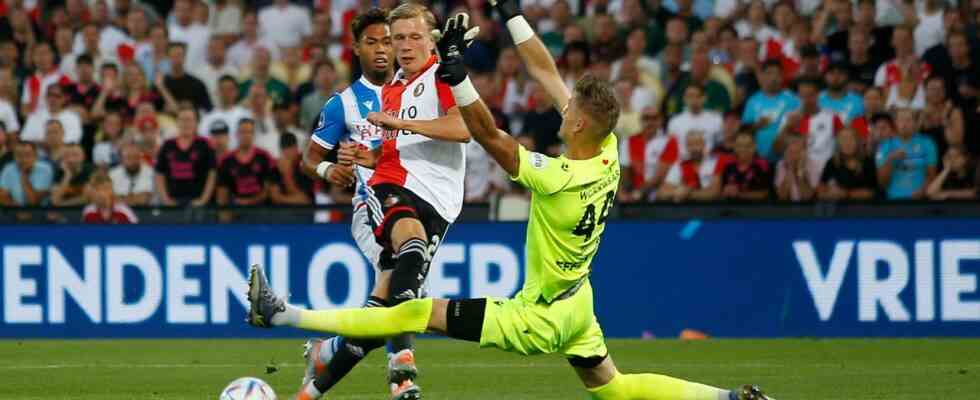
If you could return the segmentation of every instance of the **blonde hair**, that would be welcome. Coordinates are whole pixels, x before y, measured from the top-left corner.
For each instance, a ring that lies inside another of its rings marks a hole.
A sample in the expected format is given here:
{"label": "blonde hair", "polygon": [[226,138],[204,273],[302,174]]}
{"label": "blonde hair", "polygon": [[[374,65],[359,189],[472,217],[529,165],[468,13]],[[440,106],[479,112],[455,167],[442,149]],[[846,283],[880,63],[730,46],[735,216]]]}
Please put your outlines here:
{"label": "blonde hair", "polygon": [[426,22],[430,29],[435,29],[437,25],[436,19],[433,13],[424,6],[420,4],[411,2],[406,2],[393,9],[388,15],[387,23],[392,24],[398,20],[415,18],[420,17]]}

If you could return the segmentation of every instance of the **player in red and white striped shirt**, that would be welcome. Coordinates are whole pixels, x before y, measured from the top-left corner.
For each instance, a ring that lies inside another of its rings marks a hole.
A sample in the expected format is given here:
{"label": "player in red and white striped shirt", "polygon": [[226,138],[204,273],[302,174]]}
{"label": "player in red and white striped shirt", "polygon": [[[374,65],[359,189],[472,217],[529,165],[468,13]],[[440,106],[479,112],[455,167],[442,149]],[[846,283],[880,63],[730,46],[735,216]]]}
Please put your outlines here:
{"label": "player in red and white striped shirt", "polygon": [[[401,68],[382,90],[382,111],[368,114],[368,122],[385,129],[377,158],[363,156],[365,152],[342,146],[339,157],[341,163],[356,159],[358,163],[376,170],[368,182],[370,193],[365,202],[377,242],[395,255],[397,260],[389,281],[387,305],[394,306],[407,300],[420,297],[429,264],[450,225],[461,211],[464,193],[465,149],[470,135],[457,107],[450,87],[436,78],[438,66],[434,41],[431,33],[436,27],[435,16],[423,6],[407,2],[392,10],[388,18],[395,55]],[[389,360],[389,379],[392,389],[392,399],[416,399],[420,392],[414,381],[416,373],[411,336],[396,338],[388,349],[394,353]],[[304,389],[311,398],[317,398],[320,394],[311,386]]]}

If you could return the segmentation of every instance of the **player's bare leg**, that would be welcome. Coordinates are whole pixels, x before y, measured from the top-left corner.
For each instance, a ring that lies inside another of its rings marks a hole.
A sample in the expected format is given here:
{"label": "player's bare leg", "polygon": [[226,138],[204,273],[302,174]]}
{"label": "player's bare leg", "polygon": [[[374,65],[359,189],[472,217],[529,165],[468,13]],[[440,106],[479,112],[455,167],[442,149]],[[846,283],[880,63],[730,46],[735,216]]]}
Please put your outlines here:
{"label": "player's bare leg", "polygon": [[626,399],[647,400],[775,400],[764,395],[758,388],[748,385],[731,391],[657,374],[621,374],[610,357],[606,356],[601,361],[588,359],[568,359],[593,399],[600,400]]}

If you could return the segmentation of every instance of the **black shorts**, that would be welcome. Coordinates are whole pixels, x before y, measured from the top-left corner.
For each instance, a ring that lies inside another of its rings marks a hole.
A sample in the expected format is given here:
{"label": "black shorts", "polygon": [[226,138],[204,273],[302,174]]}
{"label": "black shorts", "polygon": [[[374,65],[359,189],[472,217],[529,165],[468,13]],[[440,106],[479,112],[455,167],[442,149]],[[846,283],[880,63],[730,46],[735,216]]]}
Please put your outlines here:
{"label": "black shorts", "polygon": [[384,183],[372,186],[373,195],[366,200],[369,218],[377,243],[386,250],[396,254],[399,249],[393,249],[391,243],[391,231],[396,222],[404,218],[419,219],[426,233],[426,240],[429,244],[429,260],[433,257],[450,224],[437,212],[433,206],[406,188],[397,185]]}

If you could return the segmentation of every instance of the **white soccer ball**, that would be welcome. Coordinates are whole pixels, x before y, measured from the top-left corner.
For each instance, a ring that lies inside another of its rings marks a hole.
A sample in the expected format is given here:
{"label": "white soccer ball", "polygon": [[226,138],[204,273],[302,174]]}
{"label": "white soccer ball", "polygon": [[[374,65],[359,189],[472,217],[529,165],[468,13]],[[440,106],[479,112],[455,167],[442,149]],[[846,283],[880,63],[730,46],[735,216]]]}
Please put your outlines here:
{"label": "white soccer ball", "polygon": [[267,383],[260,379],[252,377],[243,377],[235,380],[223,389],[218,400],[276,400],[276,395],[271,387]]}

